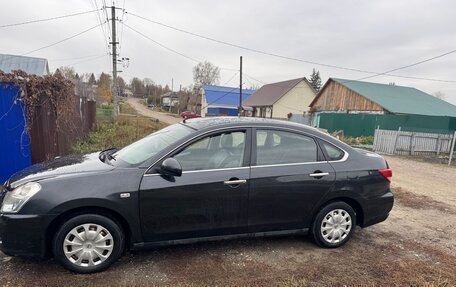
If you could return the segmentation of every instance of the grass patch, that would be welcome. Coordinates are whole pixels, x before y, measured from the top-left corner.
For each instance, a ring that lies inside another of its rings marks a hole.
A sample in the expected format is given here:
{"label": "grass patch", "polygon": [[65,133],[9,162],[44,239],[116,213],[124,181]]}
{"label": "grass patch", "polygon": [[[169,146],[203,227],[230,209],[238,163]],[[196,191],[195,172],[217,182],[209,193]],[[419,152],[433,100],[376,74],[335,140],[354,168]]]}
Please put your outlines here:
{"label": "grass patch", "polygon": [[[72,146],[72,153],[81,154],[93,152],[113,147],[121,148],[137,140],[166,126],[164,123],[158,123],[152,119],[139,116],[131,116],[137,114],[136,110],[126,103],[120,104],[120,110],[122,114],[115,119],[111,117],[107,117],[101,116],[97,117],[97,122],[94,131],[90,132],[86,139],[78,142]],[[130,114],[128,115],[121,115],[123,114]]]}

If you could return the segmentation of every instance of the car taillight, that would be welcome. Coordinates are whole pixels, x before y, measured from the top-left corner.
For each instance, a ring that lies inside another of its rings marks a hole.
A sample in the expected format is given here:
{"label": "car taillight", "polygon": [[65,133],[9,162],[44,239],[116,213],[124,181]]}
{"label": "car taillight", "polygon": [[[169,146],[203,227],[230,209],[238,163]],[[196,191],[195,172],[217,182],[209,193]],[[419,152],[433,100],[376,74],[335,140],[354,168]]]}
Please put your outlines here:
{"label": "car taillight", "polygon": [[392,170],[390,169],[381,169],[383,170],[379,170],[380,174],[384,176],[386,180],[390,181],[391,183],[392,174]]}

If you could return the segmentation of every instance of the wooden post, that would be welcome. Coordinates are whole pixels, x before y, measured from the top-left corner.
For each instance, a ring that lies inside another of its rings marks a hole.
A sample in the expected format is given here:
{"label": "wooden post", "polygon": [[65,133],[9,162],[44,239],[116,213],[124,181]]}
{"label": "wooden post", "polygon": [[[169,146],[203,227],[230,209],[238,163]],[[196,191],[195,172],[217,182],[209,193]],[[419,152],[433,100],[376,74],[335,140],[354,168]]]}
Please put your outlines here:
{"label": "wooden post", "polygon": [[410,142],[410,155],[414,155],[415,143],[415,134],[416,133],[412,132]]}
{"label": "wooden post", "polygon": [[397,132],[396,134],[394,146],[393,151],[393,156],[396,152],[397,147],[399,136],[400,138],[401,128],[402,127],[399,127]]}
{"label": "wooden post", "polygon": [[436,152],[437,156],[439,156],[441,147],[441,137],[439,133],[437,137],[436,148]]}
{"label": "wooden post", "polygon": [[449,160],[448,165],[450,166],[451,164],[454,151],[455,147],[456,139],[456,130],[453,135],[453,138],[451,147]]}

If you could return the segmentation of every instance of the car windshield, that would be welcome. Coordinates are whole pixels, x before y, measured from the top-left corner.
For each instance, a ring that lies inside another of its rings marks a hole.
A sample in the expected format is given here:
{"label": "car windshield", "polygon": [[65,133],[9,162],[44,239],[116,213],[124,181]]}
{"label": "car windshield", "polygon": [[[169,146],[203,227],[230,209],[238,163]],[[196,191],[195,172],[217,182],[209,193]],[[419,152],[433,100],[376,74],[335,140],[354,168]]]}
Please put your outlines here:
{"label": "car windshield", "polygon": [[130,165],[137,165],[147,160],[168,146],[190,134],[194,130],[182,124],[174,124],[151,134],[123,148],[112,155],[112,157],[116,162],[119,160]]}

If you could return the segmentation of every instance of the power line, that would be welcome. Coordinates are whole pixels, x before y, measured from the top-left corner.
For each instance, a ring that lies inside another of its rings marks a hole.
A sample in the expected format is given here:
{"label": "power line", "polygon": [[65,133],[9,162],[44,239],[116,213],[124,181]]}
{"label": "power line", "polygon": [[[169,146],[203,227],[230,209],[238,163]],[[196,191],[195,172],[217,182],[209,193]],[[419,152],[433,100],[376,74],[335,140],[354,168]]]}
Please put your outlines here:
{"label": "power line", "polygon": [[[247,47],[236,44],[231,43],[206,36],[175,27],[153,20],[146,18],[131,12],[126,12],[133,16],[158,25],[177,31],[197,37],[210,41],[229,46],[245,50],[252,52],[288,60],[326,67],[357,72],[371,74],[375,76],[384,75],[403,78],[415,79],[432,81],[445,82],[455,83],[456,81],[417,77],[386,74],[390,72],[378,72],[347,67],[342,66],[323,63],[302,59],[291,57]],[[451,51],[434,57],[409,65],[391,70],[394,71],[407,68],[409,66],[413,66],[439,58],[455,52]]]}
{"label": "power line", "polygon": [[81,63],[89,62],[94,61],[106,56],[106,54],[102,54],[104,55],[99,55],[95,57],[88,59],[84,59],[86,60],[78,61],[70,64],[64,65],[67,66],[72,66],[77,65]]}
{"label": "power line", "polygon": [[121,30],[119,40],[120,51],[124,50],[123,49],[123,38],[124,24],[125,8],[125,0],[123,0],[122,11],[123,11],[121,19],[121,22],[120,20],[122,27],[121,25]]}
{"label": "power line", "polygon": [[82,15],[98,11],[99,10],[89,10],[91,11],[87,11],[70,14],[48,18],[34,20],[16,23],[10,24],[0,25],[0,28],[4,28],[8,27],[24,25],[35,23],[48,21],[65,18],[81,15]]}
{"label": "power line", "polygon": [[[123,24],[123,25],[142,36],[165,49],[174,53],[180,56],[188,59],[194,62],[199,63],[204,61],[186,55],[163,44],[151,38],[130,26],[124,23]],[[238,69],[232,68],[223,67],[219,67],[220,69],[230,71],[238,71]]]}
{"label": "power line", "polygon": [[140,35],[156,44],[157,45],[167,50],[186,58],[194,62],[195,62],[199,63],[200,61],[196,59],[186,55],[169,47],[164,45],[157,41],[151,38],[137,30],[128,25],[124,23],[124,26]]}
{"label": "power line", "polygon": [[[62,61],[78,60],[81,59],[90,58],[94,57],[101,56],[101,54],[95,54],[97,55],[89,55],[78,57],[67,58],[57,59],[49,59],[49,61],[57,62]],[[102,55],[104,56],[105,54],[104,52]]]}
{"label": "power line", "polygon": [[90,0],[91,5],[97,9],[97,21],[100,25],[100,28],[102,32],[103,39],[106,45],[107,46],[105,46],[109,53],[109,44],[107,39],[106,34],[103,23],[102,19],[99,13],[99,11],[102,9],[98,9],[98,6],[96,0]]}
{"label": "power line", "polygon": [[[386,71],[382,73],[379,73],[375,75],[364,77],[357,80],[363,80],[379,76],[383,75],[387,75],[389,73],[404,69],[415,66],[443,57],[451,54],[456,53],[456,49],[455,49],[448,52],[423,60],[407,65],[396,68]],[[450,81],[452,82],[456,82],[456,81]]]}
{"label": "power line", "polygon": [[[69,40],[88,32],[98,27],[101,24],[98,24],[94,26],[83,31],[68,37],[53,43],[36,49],[20,54],[20,56],[23,56],[28,55],[41,50],[57,45],[61,43]],[[11,56],[11,57],[1,59],[4,61],[10,58],[12,58],[15,56]]]}
{"label": "power line", "polygon": [[21,54],[21,56],[27,55],[41,50],[54,46],[66,41],[74,38],[90,31],[101,25],[99,24],[96,25],[83,31],[66,38],[63,39],[48,45],[35,49],[25,53]]}
{"label": "power line", "polygon": [[[108,29],[109,35],[112,35],[111,27],[109,25],[109,17],[107,9],[107,6],[105,0],[102,0],[103,4],[103,9],[102,9],[105,16]],[[97,2],[97,0],[94,1]]]}

